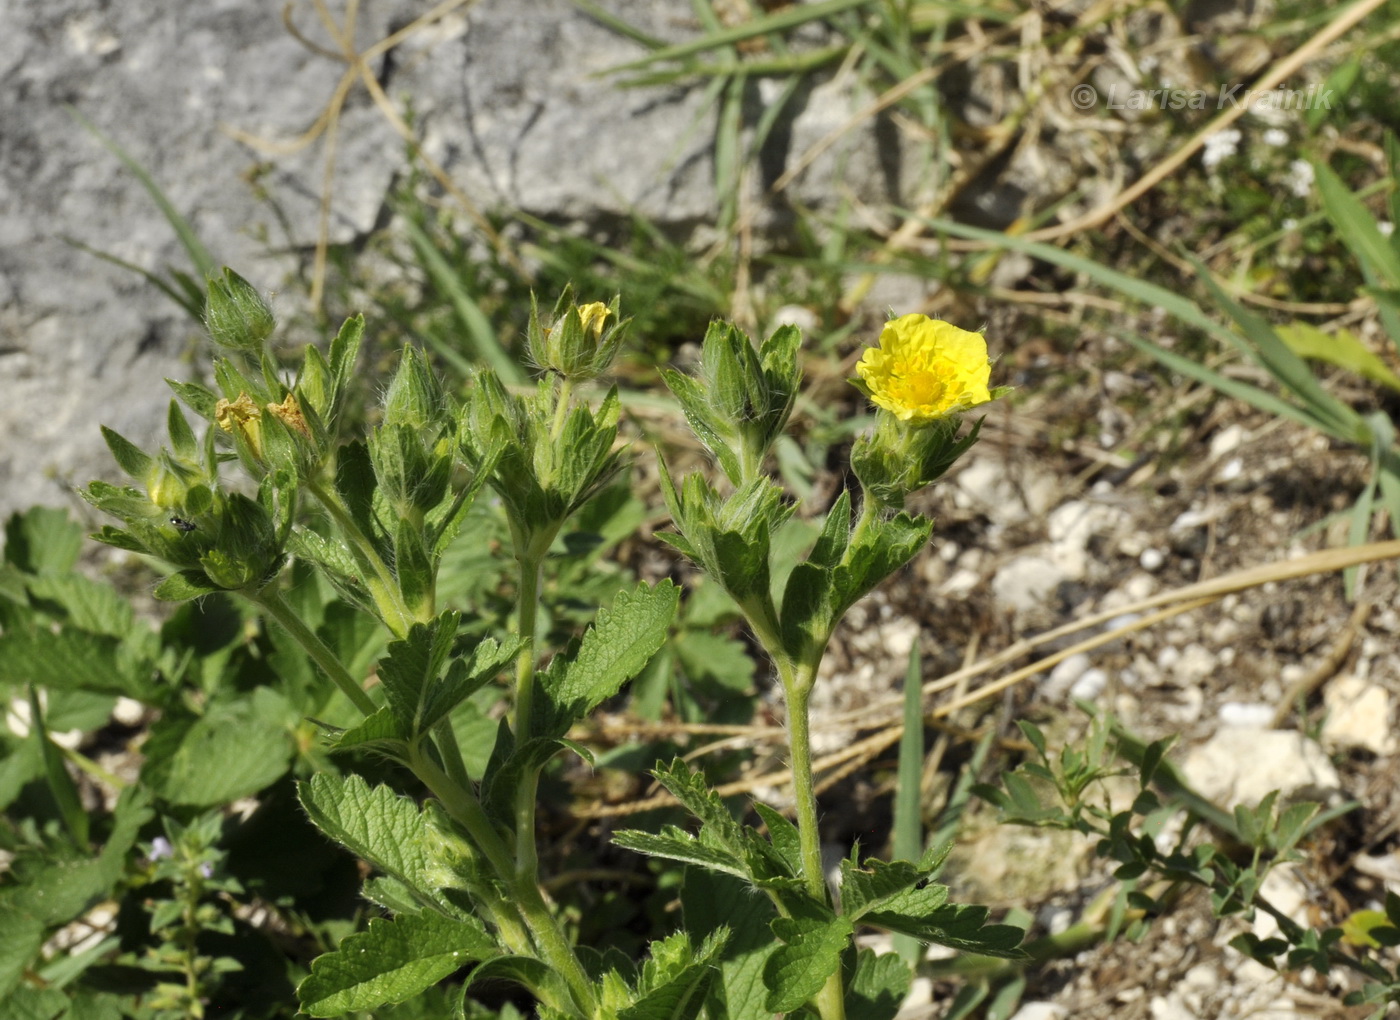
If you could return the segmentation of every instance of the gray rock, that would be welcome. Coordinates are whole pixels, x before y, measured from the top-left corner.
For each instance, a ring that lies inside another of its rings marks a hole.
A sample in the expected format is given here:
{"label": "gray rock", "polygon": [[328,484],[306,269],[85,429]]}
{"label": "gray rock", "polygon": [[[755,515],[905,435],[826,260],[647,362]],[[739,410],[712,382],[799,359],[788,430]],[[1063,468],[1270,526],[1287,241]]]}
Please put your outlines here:
{"label": "gray rock", "polygon": [[[0,109],[0,455],[0,515],[35,502],[76,506],[71,489],[95,475],[114,476],[96,426],[105,422],[148,448],[158,442],[167,393],[162,377],[191,377],[186,355],[203,343],[198,328],[143,280],[65,243],[65,236],[153,271],[189,265],[169,227],[139,183],[68,114],[73,106],[141,163],[194,225],[212,255],[268,291],[284,291],[283,311],[299,311],[300,288],[293,284],[315,239],[324,152],[319,143],[288,155],[266,156],[236,141],[226,127],[275,141],[294,138],[316,121],[346,66],[307,50],[284,30],[274,5],[237,0],[190,4],[88,3],[81,0],[5,0],[0,69],[9,100]],[[701,83],[626,89],[597,73],[642,55],[641,47],[587,17],[566,0],[483,0],[412,36],[374,65],[393,102],[410,101],[425,149],[481,208],[522,209],[546,219],[605,230],[640,212],[683,238],[714,219],[713,118]],[[404,168],[404,144],[358,86],[346,101],[339,131],[331,237],[344,243],[383,225],[390,186]],[[792,187],[809,204],[840,183],[867,200],[885,199],[901,187],[901,155],[882,150],[875,122],[865,122],[820,158]],[[830,83],[796,98],[790,123],[775,135],[751,184],[756,196],[814,140],[821,138],[869,99]],[[609,10],[658,39],[678,41],[700,33],[683,8],[636,0],[610,0]],[[355,39],[364,48],[422,14],[427,6],[406,0],[363,0]],[[328,38],[309,4],[297,4],[293,14],[303,33],[324,46]],[[254,170],[286,216],[285,227],[244,178]],[[750,98],[756,120],[766,95],[755,81]],[[759,221],[780,226],[781,199]]]}

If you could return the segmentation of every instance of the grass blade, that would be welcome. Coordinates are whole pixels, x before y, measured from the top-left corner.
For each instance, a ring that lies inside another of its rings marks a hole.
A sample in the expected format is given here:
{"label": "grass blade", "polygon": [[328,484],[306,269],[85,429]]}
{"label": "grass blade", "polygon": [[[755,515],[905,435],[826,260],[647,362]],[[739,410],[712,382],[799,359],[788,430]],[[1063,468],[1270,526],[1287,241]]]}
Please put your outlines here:
{"label": "grass blade", "polygon": [[[427,233],[411,216],[404,216],[403,222],[421,264],[431,281],[449,301],[463,329],[466,342],[478,360],[488,364],[506,383],[520,383],[524,378],[520,368],[501,345],[489,319],[463,285],[459,276]],[[443,358],[465,375],[471,372],[471,364],[460,352],[431,334],[425,334],[425,338]]]}
{"label": "grass blade", "polygon": [[178,212],[149,172],[117,143],[108,137],[71,104],[67,109],[72,117],[130,170],[152,198],[176,234],[201,278],[206,278],[217,270],[217,264],[199,239],[191,224]]}

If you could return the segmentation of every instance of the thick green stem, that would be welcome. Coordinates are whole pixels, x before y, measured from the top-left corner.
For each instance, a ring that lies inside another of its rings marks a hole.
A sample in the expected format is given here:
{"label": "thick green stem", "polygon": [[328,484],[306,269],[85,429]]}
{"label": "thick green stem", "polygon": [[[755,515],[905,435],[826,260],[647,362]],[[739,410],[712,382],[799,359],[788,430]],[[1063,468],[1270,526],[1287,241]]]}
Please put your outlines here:
{"label": "thick green stem", "polygon": [[[521,746],[530,739],[535,685],[535,637],[543,559],[542,555],[532,556],[528,552],[519,558],[520,582],[518,609],[518,632],[523,642],[517,660],[515,710],[515,733],[517,746]],[[528,769],[521,775],[516,793],[515,876],[519,883],[533,887],[538,886],[538,861],[535,837],[535,815],[538,772],[534,769]]]}
{"label": "thick green stem", "polygon": [[[799,844],[803,875],[809,894],[824,904],[830,900],[822,859],[810,740],[809,701],[817,666],[794,666],[779,657],[779,673],[783,683],[788,711],[787,725],[795,807],[799,832]],[[845,1020],[843,979],[839,966],[812,1000],[823,1020]]]}
{"label": "thick green stem", "polygon": [[397,580],[369,538],[363,532],[336,493],[313,481],[308,483],[308,488],[329,514],[343,533],[357,562],[371,575],[361,579],[370,593],[385,623],[398,639],[406,637],[413,623],[419,622],[404,601]]}
{"label": "thick green stem", "polygon": [[522,917],[540,958],[564,978],[582,1009],[591,1017],[595,1009],[592,986],[574,951],[545,902],[536,882],[522,880],[518,877],[508,849],[472,792],[455,784],[422,750],[416,750],[410,763],[415,774],[441,802],[449,815],[462,825],[493,868],[511,891],[514,906]]}
{"label": "thick green stem", "polygon": [[288,632],[347,697],[367,716],[375,713],[379,708],[366,692],[350,675],[333,651],[306,625],[275,588],[269,587],[247,597]]}
{"label": "thick green stem", "polygon": [[788,710],[787,725],[795,807],[798,825],[803,876],[809,893],[821,902],[828,902],[829,898],[822,861],[816,799],[813,779],[810,740],[809,703],[811,684],[799,671],[780,667]]}

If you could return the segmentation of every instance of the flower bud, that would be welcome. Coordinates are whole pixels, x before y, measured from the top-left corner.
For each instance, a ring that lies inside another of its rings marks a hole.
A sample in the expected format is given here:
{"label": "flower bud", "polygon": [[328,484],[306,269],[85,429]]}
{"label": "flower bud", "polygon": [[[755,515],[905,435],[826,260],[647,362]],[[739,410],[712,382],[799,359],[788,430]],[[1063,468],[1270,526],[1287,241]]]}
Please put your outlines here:
{"label": "flower bud", "polygon": [[[611,306],[598,301],[576,306],[572,300],[572,290],[566,290],[555,310],[552,323],[546,327],[539,321],[537,309],[533,305],[527,333],[527,341],[531,358],[537,366],[576,381],[594,378],[605,372],[610,365],[625,334],[626,322],[617,321],[618,303],[615,298]],[[609,329],[607,324],[610,317],[615,321]]]}
{"label": "flower bud", "polygon": [[251,284],[231,269],[225,267],[222,278],[213,274],[207,279],[208,289],[205,311],[205,322],[211,338],[221,346],[253,353],[259,352],[275,328],[275,319],[269,306]]}

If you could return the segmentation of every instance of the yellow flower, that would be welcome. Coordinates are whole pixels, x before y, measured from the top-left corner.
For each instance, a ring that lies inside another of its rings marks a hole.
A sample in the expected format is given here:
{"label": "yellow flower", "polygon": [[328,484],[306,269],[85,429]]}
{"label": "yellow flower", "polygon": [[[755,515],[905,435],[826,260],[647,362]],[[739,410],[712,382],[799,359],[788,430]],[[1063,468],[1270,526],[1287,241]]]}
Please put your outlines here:
{"label": "yellow flower", "polygon": [[868,348],[855,368],[872,402],[906,422],[922,425],[991,400],[988,384],[991,369],[983,336],[919,314],[909,314],[887,322],[879,338],[879,348]]}
{"label": "yellow flower", "polygon": [[289,392],[284,399],[282,404],[267,403],[266,410],[275,417],[279,419],[293,431],[310,438],[311,432],[297,401],[294,395]]}
{"label": "yellow flower", "polygon": [[215,421],[224,431],[234,434],[241,433],[249,445],[254,456],[260,459],[262,455],[260,410],[248,393],[240,393],[237,400],[231,402],[225,399],[220,399],[215,406]]}
{"label": "yellow flower", "polygon": [[585,332],[591,332],[595,338],[600,337],[603,331],[607,317],[611,314],[610,309],[600,301],[578,306],[578,312],[582,326]]}

